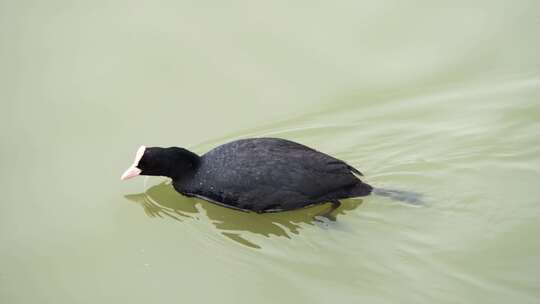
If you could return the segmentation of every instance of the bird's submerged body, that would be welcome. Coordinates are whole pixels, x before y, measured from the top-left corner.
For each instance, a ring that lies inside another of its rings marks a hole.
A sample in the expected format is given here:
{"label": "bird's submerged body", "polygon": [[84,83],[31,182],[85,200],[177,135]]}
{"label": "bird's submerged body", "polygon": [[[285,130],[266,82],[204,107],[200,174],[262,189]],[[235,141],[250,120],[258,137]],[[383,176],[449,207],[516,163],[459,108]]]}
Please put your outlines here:
{"label": "bird's submerged body", "polygon": [[[148,174],[170,176],[173,180],[173,186],[179,192],[187,196],[195,196],[229,208],[262,213],[297,209],[316,204],[330,202],[336,202],[341,199],[369,195],[373,188],[359,179],[360,172],[345,162],[301,144],[287,140],[275,138],[254,138],[234,141],[215,148],[197,159],[190,161],[190,165],[182,165],[182,172],[177,174]],[[148,162],[143,155],[141,162]],[[152,149],[173,149],[171,148],[148,148]]]}

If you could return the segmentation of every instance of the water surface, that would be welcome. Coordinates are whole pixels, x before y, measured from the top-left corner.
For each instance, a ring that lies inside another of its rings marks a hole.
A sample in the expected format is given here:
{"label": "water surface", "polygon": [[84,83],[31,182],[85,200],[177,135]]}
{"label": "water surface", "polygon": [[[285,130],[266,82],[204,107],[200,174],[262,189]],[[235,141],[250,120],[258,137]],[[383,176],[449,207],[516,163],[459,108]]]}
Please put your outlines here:
{"label": "water surface", "polygon": [[[137,3],[126,1],[0,1],[0,133],[1,139],[0,170],[0,303],[152,303],[156,302],[277,303],[475,303],[537,303],[540,296],[540,202],[540,23],[538,1],[452,1],[445,4],[422,1],[389,2],[295,3],[280,1],[264,4],[240,1],[195,3],[172,1]],[[253,136],[276,136],[298,141],[350,162],[364,173],[366,181],[374,186],[422,193],[426,204],[414,206],[375,196],[345,200],[334,222],[316,218],[327,206],[276,214],[257,215],[237,212],[176,194],[165,178],[142,178],[120,183],[119,177],[140,145],[185,146],[200,154],[226,141]]]}

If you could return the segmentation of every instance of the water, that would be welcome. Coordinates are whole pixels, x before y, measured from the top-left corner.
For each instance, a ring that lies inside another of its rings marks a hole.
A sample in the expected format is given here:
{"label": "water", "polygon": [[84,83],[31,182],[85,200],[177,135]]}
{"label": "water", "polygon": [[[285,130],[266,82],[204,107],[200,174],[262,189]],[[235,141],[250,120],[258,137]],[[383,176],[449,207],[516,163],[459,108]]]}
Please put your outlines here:
{"label": "water", "polygon": [[[454,1],[444,4],[425,1],[389,2],[295,3],[279,1],[264,4],[236,1],[226,3],[169,1],[137,3],[126,1],[5,1],[0,1],[0,132],[1,136],[0,179],[0,303],[159,303],[163,302],[276,303],[475,303],[537,303],[540,295],[540,203],[540,39],[540,4],[536,1]],[[120,182],[119,177],[140,145],[181,145],[202,154],[219,143],[250,136],[276,136],[299,141],[349,162],[364,172],[366,181],[375,186],[421,193],[426,204],[418,207],[378,196],[343,201],[335,223],[315,217],[328,206],[284,213],[260,215],[241,213],[177,195],[165,179],[151,178]]]}

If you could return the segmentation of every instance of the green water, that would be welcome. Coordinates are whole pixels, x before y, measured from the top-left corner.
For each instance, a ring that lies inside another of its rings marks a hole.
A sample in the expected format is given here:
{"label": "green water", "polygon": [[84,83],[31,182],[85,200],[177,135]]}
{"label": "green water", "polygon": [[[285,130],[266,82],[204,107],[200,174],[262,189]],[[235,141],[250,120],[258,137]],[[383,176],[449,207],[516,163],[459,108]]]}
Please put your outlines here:
{"label": "green water", "polygon": [[[536,1],[378,1],[308,2],[274,1],[263,3],[248,1],[0,1],[0,303],[538,303],[540,295],[540,61],[540,2]],[[164,178],[140,178],[121,183],[119,176],[131,162],[138,145],[184,146],[200,153],[229,140],[252,136],[274,136],[296,140],[349,162],[364,172],[367,182],[376,186],[423,193],[426,205],[415,207],[376,196],[344,201],[335,222],[312,220],[325,206],[293,212],[262,215],[240,213],[176,194]]]}

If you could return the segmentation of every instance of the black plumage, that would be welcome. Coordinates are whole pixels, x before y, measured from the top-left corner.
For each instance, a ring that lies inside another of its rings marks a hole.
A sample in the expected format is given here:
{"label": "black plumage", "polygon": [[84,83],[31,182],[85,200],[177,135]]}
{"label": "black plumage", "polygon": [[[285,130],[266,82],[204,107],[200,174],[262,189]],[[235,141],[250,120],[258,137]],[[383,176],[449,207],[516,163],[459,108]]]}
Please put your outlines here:
{"label": "black plumage", "polygon": [[315,204],[330,202],[337,203],[339,199],[363,196],[370,194],[373,188],[359,179],[357,175],[362,175],[358,170],[340,160],[293,141],[276,138],[254,138],[235,141],[219,146],[200,157],[185,149],[175,147],[167,148],[147,148],[137,165],[141,175],[160,175],[172,178],[174,189],[187,196],[195,196],[227,207],[246,211],[269,212],[291,210]]}

